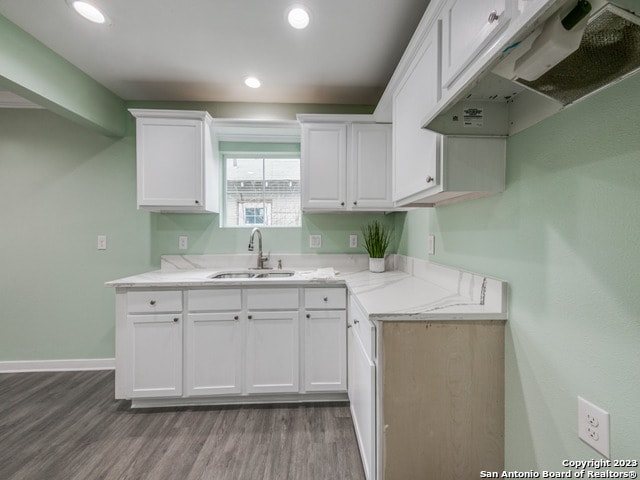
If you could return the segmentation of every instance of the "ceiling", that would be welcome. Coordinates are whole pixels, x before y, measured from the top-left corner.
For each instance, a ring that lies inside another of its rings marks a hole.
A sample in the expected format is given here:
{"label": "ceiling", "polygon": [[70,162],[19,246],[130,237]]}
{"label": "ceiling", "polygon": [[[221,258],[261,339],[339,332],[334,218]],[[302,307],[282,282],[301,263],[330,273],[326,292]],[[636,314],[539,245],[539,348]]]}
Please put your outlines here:
{"label": "ceiling", "polygon": [[[223,101],[244,102],[376,104],[430,0],[94,0],[112,21],[109,25],[92,24],[75,13],[64,0],[0,0],[0,13],[125,100]],[[311,11],[311,23],[306,30],[295,30],[286,23],[286,12],[294,4],[304,4]],[[258,77],[263,85],[258,89],[249,89],[242,81],[249,75]]]}

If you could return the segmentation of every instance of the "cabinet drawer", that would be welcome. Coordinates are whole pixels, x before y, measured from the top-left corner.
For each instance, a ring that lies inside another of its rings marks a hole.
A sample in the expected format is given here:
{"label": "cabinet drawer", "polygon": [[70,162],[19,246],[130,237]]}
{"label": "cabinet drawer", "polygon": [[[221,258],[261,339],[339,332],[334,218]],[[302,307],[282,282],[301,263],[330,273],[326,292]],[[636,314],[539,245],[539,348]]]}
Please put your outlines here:
{"label": "cabinet drawer", "polygon": [[305,308],[310,309],[342,309],[346,308],[346,290],[343,288],[307,288],[305,291]]}
{"label": "cabinet drawer", "polygon": [[348,324],[353,330],[362,343],[366,353],[371,361],[374,361],[376,356],[376,344],[375,327],[362,310],[353,297],[349,298]]}
{"label": "cabinet drawer", "polygon": [[268,310],[275,309],[279,310],[288,309],[297,309],[299,305],[298,288],[257,288],[247,290],[247,308],[250,310]]}
{"label": "cabinet drawer", "polygon": [[130,313],[148,313],[171,312],[182,312],[182,291],[132,291],[127,293],[127,311]]}
{"label": "cabinet drawer", "polygon": [[210,290],[192,290],[188,292],[188,310],[192,312],[203,311],[214,311],[237,310],[241,309],[241,289],[212,289]]}

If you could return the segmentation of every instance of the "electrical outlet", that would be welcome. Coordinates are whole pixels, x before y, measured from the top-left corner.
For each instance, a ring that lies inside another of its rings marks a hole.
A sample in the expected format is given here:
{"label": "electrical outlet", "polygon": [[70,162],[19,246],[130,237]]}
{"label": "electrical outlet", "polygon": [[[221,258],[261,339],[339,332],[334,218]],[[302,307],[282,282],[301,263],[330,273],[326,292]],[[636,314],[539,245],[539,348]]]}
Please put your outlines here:
{"label": "electrical outlet", "polygon": [[610,458],[610,430],[609,413],[591,403],[579,396],[578,397],[578,437],[607,458]]}
{"label": "electrical outlet", "polygon": [[107,236],[105,235],[98,235],[97,238],[97,249],[100,250],[106,250],[107,248]]}
{"label": "electrical outlet", "polygon": [[320,248],[321,248],[322,244],[322,236],[320,235],[309,235],[309,248],[315,249]]}
{"label": "electrical outlet", "polygon": [[358,246],[358,235],[356,234],[351,234],[349,237],[349,244],[350,248],[357,248]]}
{"label": "electrical outlet", "polygon": [[178,247],[180,250],[184,250],[188,249],[188,236],[179,236]]}
{"label": "electrical outlet", "polygon": [[434,255],[435,253],[435,236],[433,235],[428,235],[428,254],[430,255]]}

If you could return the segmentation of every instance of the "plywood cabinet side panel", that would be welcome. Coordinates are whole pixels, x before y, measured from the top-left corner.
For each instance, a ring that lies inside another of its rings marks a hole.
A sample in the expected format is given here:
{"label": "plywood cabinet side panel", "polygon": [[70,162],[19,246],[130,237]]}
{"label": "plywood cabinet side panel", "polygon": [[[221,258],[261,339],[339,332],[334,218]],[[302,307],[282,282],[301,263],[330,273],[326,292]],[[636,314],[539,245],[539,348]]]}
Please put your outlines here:
{"label": "plywood cabinet side panel", "polygon": [[382,396],[384,457],[382,471],[384,479],[398,479],[436,478],[440,480],[467,478],[475,478],[481,470],[502,471],[504,460],[504,322],[449,322],[382,322],[382,378],[384,385]]}

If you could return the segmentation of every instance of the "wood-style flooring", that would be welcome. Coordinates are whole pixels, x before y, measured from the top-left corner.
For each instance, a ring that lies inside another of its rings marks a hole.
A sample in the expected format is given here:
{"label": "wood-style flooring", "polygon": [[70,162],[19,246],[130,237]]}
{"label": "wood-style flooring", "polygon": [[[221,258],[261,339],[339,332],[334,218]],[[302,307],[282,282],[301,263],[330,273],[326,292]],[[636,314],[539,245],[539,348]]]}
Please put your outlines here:
{"label": "wood-style flooring", "polygon": [[114,373],[110,371],[89,372],[30,373],[0,374],[0,480],[195,480],[363,480],[364,476],[349,410],[345,405],[307,405],[259,407],[252,406],[172,408],[132,410],[128,401],[114,401]]}

